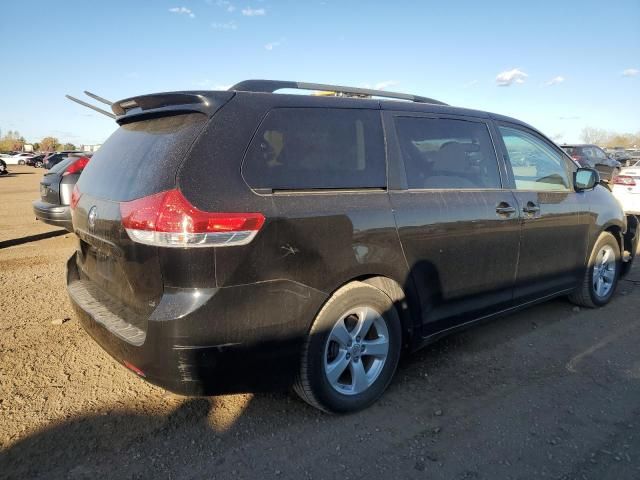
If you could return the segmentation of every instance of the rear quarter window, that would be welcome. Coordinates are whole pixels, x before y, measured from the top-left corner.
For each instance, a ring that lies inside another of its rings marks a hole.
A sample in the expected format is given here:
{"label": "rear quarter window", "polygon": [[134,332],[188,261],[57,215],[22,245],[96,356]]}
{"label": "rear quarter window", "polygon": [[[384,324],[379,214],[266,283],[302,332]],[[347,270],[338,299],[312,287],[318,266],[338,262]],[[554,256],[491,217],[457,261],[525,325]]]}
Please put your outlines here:
{"label": "rear quarter window", "polygon": [[270,111],[260,126],[249,147],[242,169],[244,180],[253,188],[279,190],[385,188],[386,184],[386,168],[384,144],[380,115],[378,111],[370,110],[310,108],[281,108]]}

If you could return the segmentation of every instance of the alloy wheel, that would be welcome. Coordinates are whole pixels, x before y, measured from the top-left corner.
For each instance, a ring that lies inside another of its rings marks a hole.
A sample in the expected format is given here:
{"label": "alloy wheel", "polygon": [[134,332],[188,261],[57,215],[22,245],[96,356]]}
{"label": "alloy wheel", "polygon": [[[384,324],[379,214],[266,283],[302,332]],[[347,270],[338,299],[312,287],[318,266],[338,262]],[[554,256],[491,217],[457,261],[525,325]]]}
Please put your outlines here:
{"label": "alloy wheel", "polygon": [[593,275],[592,279],[594,292],[598,297],[602,298],[607,296],[611,290],[616,277],[617,262],[613,248],[609,245],[604,245],[597,254],[593,268]]}
{"label": "alloy wheel", "polygon": [[324,372],[329,383],[335,391],[345,395],[355,395],[366,391],[378,378],[383,368],[389,353],[389,335],[386,323],[382,315],[373,308],[368,306],[362,306],[350,310],[341,316],[334,325],[326,342],[324,356]]}

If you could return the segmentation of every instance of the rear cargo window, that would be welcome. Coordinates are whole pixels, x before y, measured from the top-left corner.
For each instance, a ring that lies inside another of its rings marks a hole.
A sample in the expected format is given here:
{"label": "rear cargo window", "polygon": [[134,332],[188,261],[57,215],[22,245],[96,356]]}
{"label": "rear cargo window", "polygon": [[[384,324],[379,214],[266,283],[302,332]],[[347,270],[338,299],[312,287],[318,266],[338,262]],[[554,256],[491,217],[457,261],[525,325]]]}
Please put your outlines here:
{"label": "rear cargo window", "polygon": [[271,111],[261,125],[249,148],[243,167],[243,175],[248,184],[254,188],[287,190],[304,189],[331,189],[382,188],[386,186],[386,172],[383,136],[379,112],[370,110],[295,108],[283,108]]}
{"label": "rear cargo window", "polygon": [[183,114],[140,121],[123,125],[113,133],[94,155],[79,179],[78,186],[81,192],[89,193],[95,197],[118,201],[127,201],[169,189],[174,187],[177,170],[191,145],[201,130],[207,117],[201,114]]}

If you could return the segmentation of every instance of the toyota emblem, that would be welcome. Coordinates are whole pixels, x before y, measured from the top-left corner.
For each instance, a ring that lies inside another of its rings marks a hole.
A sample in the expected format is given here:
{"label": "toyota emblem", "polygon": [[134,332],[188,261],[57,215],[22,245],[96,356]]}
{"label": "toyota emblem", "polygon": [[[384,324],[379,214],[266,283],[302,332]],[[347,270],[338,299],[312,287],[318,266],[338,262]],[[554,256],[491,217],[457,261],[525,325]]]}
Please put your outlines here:
{"label": "toyota emblem", "polygon": [[93,229],[95,227],[95,223],[97,216],[97,210],[96,206],[92,206],[88,214],[88,224],[89,228]]}

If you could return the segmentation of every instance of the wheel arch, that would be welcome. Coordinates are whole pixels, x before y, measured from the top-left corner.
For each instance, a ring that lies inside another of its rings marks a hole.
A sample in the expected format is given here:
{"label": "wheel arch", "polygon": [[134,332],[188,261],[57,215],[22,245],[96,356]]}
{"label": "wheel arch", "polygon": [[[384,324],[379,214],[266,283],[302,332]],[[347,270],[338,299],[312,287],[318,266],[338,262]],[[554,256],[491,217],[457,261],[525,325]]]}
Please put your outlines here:
{"label": "wheel arch", "polygon": [[[617,224],[611,223],[603,228],[602,232],[607,232],[612,234],[615,238],[617,242],[620,249],[620,253],[624,251],[623,227]],[[597,237],[593,244],[594,246],[597,239]]]}
{"label": "wheel arch", "polygon": [[402,332],[402,343],[403,349],[411,349],[415,336],[415,332],[419,325],[419,302],[411,290],[411,288],[404,288],[395,280],[385,276],[372,274],[359,277],[353,279],[350,281],[359,281],[370,285],[380,290],[388,296],[392,301],[400,319]]}

